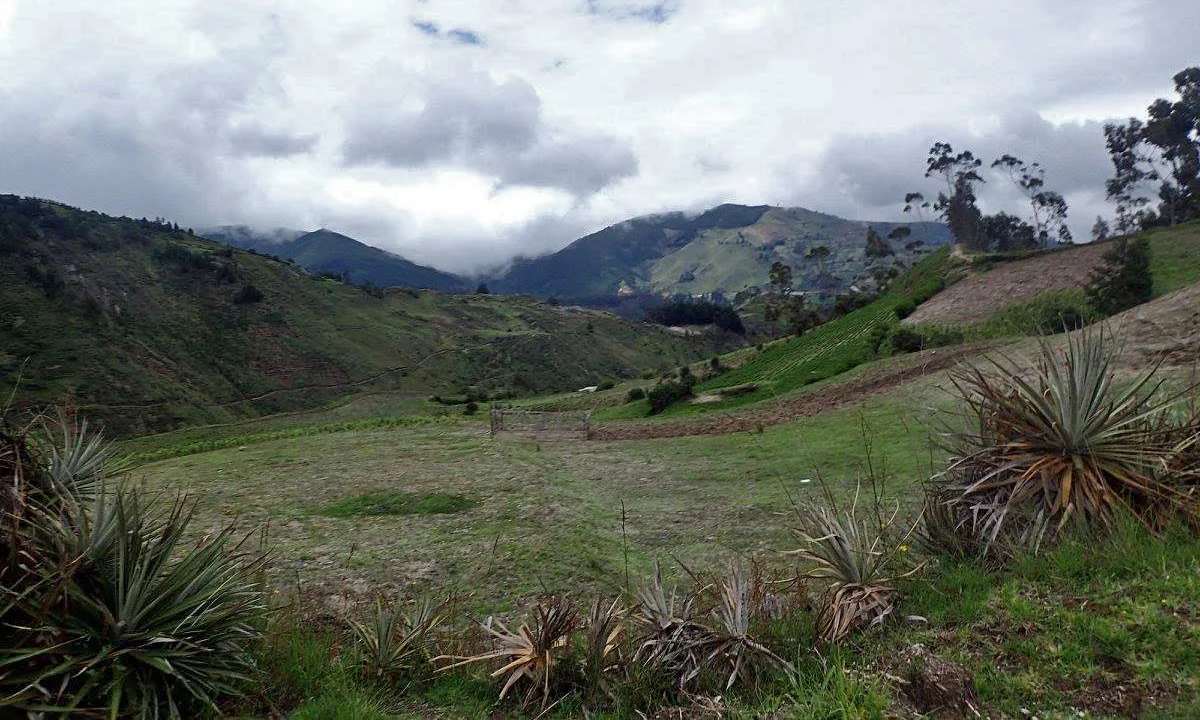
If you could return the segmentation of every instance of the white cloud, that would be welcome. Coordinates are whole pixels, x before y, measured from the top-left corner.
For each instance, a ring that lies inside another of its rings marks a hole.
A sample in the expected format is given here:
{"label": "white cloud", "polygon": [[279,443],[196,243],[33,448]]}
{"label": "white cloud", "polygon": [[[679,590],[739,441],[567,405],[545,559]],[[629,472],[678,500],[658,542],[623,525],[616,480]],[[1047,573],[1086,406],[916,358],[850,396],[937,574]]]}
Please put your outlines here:
{"label": "white cloud", "polygon": [[[423,261],[459,271],[500,262],[515,253],[549,250],[584,232],[636,214],[727,202],[792,203],[863,218],[897,211],[891,192],[921,184],[924,150],[936,139],[988,153],[993,146],[1043,161],[1050,181],[1080,205],[1071,215],[1081,224],[1102,209],[1103,147],[1096,122],[1140,112],[1154,97],[1169,95],[1171,74],[1195,61],[1193,30],[1200,25],[1200,4],[1160,0],[1039,0],[887,3],[756,0],[735,4],[720,0],[506,0],[365,1],[342,6],[316,0],[159,0],[151,9],[141,0],[0,0],[0,191],[40,195],[117,213],[165,215],[189,225],[242,222],[300,227],[329,226]],[[999,191],[988,202],[1008,202]]]}

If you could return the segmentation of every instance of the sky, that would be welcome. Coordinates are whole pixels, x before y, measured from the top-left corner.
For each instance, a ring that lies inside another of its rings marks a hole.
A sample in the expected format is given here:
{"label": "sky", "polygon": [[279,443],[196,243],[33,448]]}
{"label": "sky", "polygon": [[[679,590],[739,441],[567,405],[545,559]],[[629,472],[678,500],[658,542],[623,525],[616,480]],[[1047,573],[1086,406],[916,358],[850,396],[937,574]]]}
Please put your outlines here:
{"label": "sky", "polygon": [[[901,4],[882,0],[357,0],[351,4],[312,0],[0,0],[0,193],[39,196],[119,215],[162,217],[196,229],[222,224],[336,230],[425,264],[468,274],[499,266],[517,255],[538,255],[628,217],[672,210],[697,211],[724,202],[799,206],[860,220],[900,220],[905,192],[933,188],[923,176],[926,152],[938,140],[990,160],[1008,152],[1046,167],[1047,186],[1067,196],[1073,233],[1085,239],[1097,214],[1110,215],[1102,190],[1110,170],[1101,134],[1104,121],[1142,115],[1153,98],[1172,96],[1171,75],[1200,61],[1200,3],[1193,0],[910,0]],[[980,202],[986,212],[1024,210],[1006,178],[989,175]]]}

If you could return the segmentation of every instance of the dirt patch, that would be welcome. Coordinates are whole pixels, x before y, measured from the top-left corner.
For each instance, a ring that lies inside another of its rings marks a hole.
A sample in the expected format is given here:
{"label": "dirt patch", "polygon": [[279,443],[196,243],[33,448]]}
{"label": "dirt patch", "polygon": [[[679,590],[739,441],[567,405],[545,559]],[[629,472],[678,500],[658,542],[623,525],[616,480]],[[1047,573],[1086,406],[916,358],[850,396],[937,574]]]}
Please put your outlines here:
{"label": "dirt patch", "polygon": [[1001,264],[985,272],[974,272],[922,304],[902,322],[909,324],[929,323],[941,325],[968,325],[984,322],[992,315],[1014,302],[1029,299],[1046,292],[1081,287],[1086,284],[1092,270],[1102,263],[1102,256],[1109,248],[1108,242],[1082,246],[1018,261]]}
{"label": "dirt patch", "polygon": [[742,412],[677,422],[630,422],[593,425],[592,438],[598,440],[646,439],[742,432],[790,422],[841,407],[857,404],[867,398],[885,393],[903,384],[949,368],[966,358],[975,356],[995,347],[997,343],[977,343],[958,347],[930,350],[908,356],[886,366],[870,370],[841,383],[774,402],[764,403]]}

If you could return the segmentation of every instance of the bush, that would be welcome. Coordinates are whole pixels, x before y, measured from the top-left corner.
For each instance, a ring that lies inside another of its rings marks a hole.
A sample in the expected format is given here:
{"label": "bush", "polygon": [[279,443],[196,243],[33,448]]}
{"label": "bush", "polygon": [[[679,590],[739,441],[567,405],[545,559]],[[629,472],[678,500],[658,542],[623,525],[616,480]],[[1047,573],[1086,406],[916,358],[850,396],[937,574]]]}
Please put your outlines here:
{"label": "bush", "polygon": [[917,303],[910,299],[906,299],[894,305],[894,311],[899,319],[904,319],[913,313],[916,309]]}
{"label": "bush", "polygon": [[251,284],[247,284],[235,295],[234,300],[235,304],[249,304],[261,302],[264,298],[263,293]]}
{"label": "bush", "polygon": [[597,385],[598,391],[603,391],[613,389],[615,386],[615,381],[607,378],[600,381]]}
{"label": "bush", "polygon": [[632,403],[646,398],[646,391],[640,387],[634,387],[627,392],[625,398],[625,403]]}
{"label": "bush", "polygon": [[474,401],[468,401],[465,405],[463,412],[464,415],[472,415],[476,413],[479,409],[479,405]]}
{"label": "bush", "polygon": [[903,325],[899,324],[893,326],[887,331],[886,342],[893,353],[917,352],[926,349],[961,344],[965,339],[964,332],[956,328],[931,325]]}
{"label": "bush", "polygon": [[671,405],[691,397],[693,386],[691,382],[681,382],[673,380],[659,383],[646,394],[650,404],[649,415],[659,414]]}
{"label": "bush", "polygon": [[1116,241],[1111,249],[1103,255],[1104,265],[1094,270],[1086,290],[1089,302],[1096,310],[1106,316],[1115,314],[1150,300],[1152,296],[1152,280],[1149,264],[1149,245],[1145,237],[1130,241],[1123,238]]}

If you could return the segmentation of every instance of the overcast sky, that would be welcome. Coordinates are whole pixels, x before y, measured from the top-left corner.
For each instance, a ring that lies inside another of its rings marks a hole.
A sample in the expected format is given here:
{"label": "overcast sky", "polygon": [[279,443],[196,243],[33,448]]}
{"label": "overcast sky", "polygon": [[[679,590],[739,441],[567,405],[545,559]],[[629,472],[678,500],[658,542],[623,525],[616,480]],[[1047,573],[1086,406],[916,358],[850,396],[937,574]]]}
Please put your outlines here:
{"label": "overcast sky", "polygon": [[[520,253],[537,254],[632,215],[729,203],[798,205],[857,219],[899,219],[904,192],[923,187],[924,156],[931,142],[944,140],[989,160],[1007,151],[1046,165],[1048,185],[1067,195],[1075,235],[1084,237],[1103,203],[1103,182],[1109,171],[1100,127],[1105,119],[1141,115],[1152,98],[1171,96],[1171,75],[1200,61],[1200,3],[1193,0],[908,0],[739,0],[410,0],[154,0],[0,0],[0,192],[39,196],[116,214],[163,216],[188,227],[231,223],[310,229],[324,226],[443,269],[470,272]],[[1001,178],[989,178],[984,210],[1019,209]]]}

